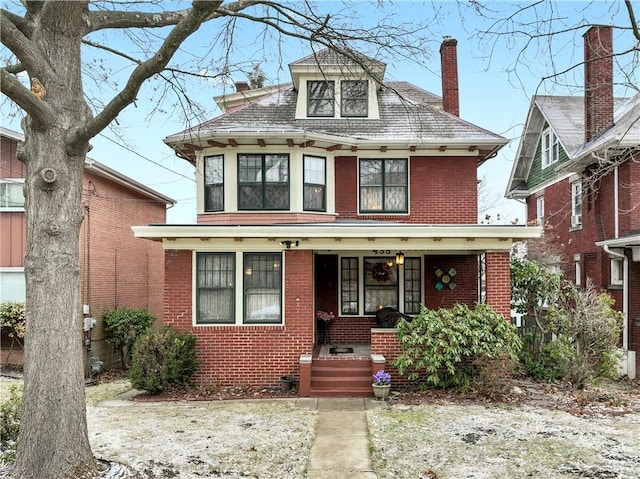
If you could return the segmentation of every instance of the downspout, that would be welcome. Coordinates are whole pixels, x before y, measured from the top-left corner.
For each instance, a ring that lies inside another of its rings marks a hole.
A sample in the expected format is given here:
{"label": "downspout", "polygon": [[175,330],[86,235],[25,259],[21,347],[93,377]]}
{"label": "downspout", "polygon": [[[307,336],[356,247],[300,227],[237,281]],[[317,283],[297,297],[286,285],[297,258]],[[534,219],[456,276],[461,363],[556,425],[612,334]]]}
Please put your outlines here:
{"label": "downspout", "polygon": [[614,229],[614,233],[616,240],[619,236],[619,177],[618,165],[614,169]]}
{"label": "downspout", "polygon": [[603,245],[604,250],[609,256],[623,260],[623,326],[623,349],[628,350],[628,337],[629,333],[628,328],[628,289],[629,285],[628,262],[628,257],[625,255],[611,250],[607,244]]}

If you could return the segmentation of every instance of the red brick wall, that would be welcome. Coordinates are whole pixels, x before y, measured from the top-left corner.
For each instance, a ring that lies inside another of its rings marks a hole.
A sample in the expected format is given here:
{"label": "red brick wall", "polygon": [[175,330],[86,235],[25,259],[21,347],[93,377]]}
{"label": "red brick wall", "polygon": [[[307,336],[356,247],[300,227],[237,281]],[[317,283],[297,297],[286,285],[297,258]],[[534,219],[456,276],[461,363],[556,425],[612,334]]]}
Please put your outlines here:
{"label": "red brick wall", "polygon": [[371,350],[372,354],[380,354],[384,356],[386,360],[384,367],[385,371],[391,374],[392,378],[392,387],[402,387],[407,386],[409,382],[406,377],[399,374],[396,368],[392,367],[391,362],[402,353],[402,348],[395,329],[376,329],[371,332]]}
{"label": "red brick wall", "polygon": [[[478,300],[478,259],[476,255],[426,255],[425,260],[425,306],[430,309],[449,308],[458,303],[466,304],[472,307]],[[456,271],[454,278],[456,286],[454,291],[447,287],[441,290],[436,289],[436,284],[439,280],[435,273],[439,269],[448,270],[453,267]]]}
{"label": "red brick wall", "polygon": [[449,38],[443,41],[440,48],[443,104],[443,110],[459,117],[459,100],[458,81],[457,58],[457,39]]}
{"label": "red brick wall", "polygon": [[285,269],[286,273],[284,301],[285,321],[283,325],[258,326],[254,325],[204,326],[192,326],[192,293],[191,289],[192,251],[166,251],[165,322],[182,331],[188,331],[197,336],[197,352],[201,365],[194,378],[198,384],[278,386],[281,376],[288,375],[299,378],[299,360],[301,354],[311,354],[313,347],[313,326],[314,322],[312,273],[313,269],[313,255],[312,251],[288,250],[285,256]]}
{"label": "red brick wall", "polygon": [[82,302],[90,306],[90,314],[98,319],[97,326],[91,331],[94,352],[104,360],[106,366],[111,366],[110,358],[111,348],[104,340],[106,336],[101,318],[104,311],[124,307],[147,310],[160,319],[163,313],[164,263],[164,251],[161,243],[134,237],[131,226],[166,222],[166,205],[93,173],[87,167],[83,180],[83,203],[85,216],[81,228],[80,250],[82,278]]}
{"label": "red brick wall", "polygon": [[510,259],[508,252],[486,252],[486,302],[494,311],[510,320]]}
{"label": "red brick wall", "polygon": [[350,317],[339,317],[330,324],[329,331],[329,337],[332,343],[369,343],[371,338],[371,328],[376,326],[376,321],[374,317]]}
{"label": "red brick wall", "polygon": [[477,159],[472,157],[411,157],[409,178],[410,184],[409,215],[358,215],[358,157],[336,157],[335,166],[336,190],[336,212],[341,218],[374,219],[404,223],[449,224],[477,224]]}

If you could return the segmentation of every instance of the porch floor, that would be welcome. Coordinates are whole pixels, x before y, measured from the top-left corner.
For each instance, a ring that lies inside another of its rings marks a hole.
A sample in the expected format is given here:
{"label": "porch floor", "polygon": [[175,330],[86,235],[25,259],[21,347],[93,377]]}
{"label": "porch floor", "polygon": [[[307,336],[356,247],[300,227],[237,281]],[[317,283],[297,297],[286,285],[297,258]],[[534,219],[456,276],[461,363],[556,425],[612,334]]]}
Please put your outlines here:
{"label": "porch floor", "polygon": [[[348,343],[341,344],[325,344],[316,346],[314,350],[313,358],[331,359],[350,358],[357,358],[370,359],[371,349],[371,344],[367,343]],[[348,348],[352,348],[353,352],[351,353],[345,353],[331,354],[331,348],[336,348],[341,349]]]}

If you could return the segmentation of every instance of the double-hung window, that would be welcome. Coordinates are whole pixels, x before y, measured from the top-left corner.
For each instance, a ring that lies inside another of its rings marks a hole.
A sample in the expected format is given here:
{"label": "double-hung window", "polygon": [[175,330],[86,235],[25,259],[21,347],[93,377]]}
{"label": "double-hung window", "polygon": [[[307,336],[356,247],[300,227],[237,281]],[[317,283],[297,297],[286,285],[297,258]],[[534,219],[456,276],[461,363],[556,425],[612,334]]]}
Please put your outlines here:
{"label": "double-hung window", "polygon": [[360,187],[360,213],[408,213],[408,159],[361,159],[359,173]]}
{"label": "double-hung window", "polygon": [[571,183],[571,228],[578,228],[582,226],[582,182],[579,180]]}
{"label": "double-hung window", "polygon": [[366,117],[368,113],[368,82],[365,80],[346,80],[341,82],[341,117]]}
{"label": "double-hung window", "polygon": [[304,173],[303,206],[305,211],[326,211],[326,158],[304,155]]}
{"label": "double-hung window", "polygon": [[395,257],[377,257],[373,258],[364,258],[364,314],[374,314],[380,309],[384,307],[390,307],[398,309],[399,288],[398,275],[398,268],[394,261]]}
{"label": "double-hung window", "polygon": [[197,253],[196,260],[196,297],[197,309],[196,324],[230,324],[235,322],[234,306],[235,302],[235,253]]}
{"label": "double-hung window", "polygon": [[290,202],[289,181],[289,156],[285,154],[243,154],[238,156],[238,209],[243,210],[288,210]]}
{"label": "double-hung window", "polygon": [[558,161],[559,157],[559,145],[557,137],[551,128],[547,128],[542,135],[542,167],[544,168]]}
{"label": "double-hung window", "polygon": [[5,179],[0,181],[0,210],[5,211],[24,211],[24,204],[25,200],[23,191],[24,185],[24,179]]}
{"label": "double-hung window", "polygon": [[307,117],[334,117],[335,91],[335,85],[333,81],[321,80],[323,81],[307,81]]}
{"label": "double-hung window", "polygon": [[244,323],[282,323],[282,269],[281,264],[282,258],[280,253],[244,253]]}
{"label": "double-hung window", "polygon": [[205,212],[224,211],[224,180],[223,167],[224,155],[216,155],[214,156],[208,156],[204,157],[204,204]]}
{"label": "double-hung window", "polygon": [[537,220],[537,224],[541,226],[544,226],[545,205],[544,200],[544,196],[540,196],[536,198],[536,208]]}

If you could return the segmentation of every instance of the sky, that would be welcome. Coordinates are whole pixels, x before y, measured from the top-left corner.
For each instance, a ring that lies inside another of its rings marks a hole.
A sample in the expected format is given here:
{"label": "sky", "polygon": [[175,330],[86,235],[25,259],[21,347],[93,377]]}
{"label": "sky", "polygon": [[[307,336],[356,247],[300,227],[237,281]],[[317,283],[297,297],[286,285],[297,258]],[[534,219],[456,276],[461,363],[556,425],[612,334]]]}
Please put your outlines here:
{"label": "sky", "polygon": [[[387,64],[386,79],[407,81],[441,96],[440,59],[438,47],[446,34],[458,40],[458,64],[461,118],[507,138],[511,142],[479,169],[478,177],[485,180],[487,193],[494,204],[490,211],[492,223],[525,222],[523,204],[503,198],[532,94],[581,95],[582,67],[570,69],[582,60],[582,35],[587,27],[548,37],[547,32],[588,23],[630,25],[622,2],[543,2],[534,9],[526,9],[511,20],[498,22],[531,2],[482,2],[485,9],[478,11],[473,3],[452,1],[438,2],[395,1],[382,8],[374,1],[330,2],[314,2],[317,8],[335,18],[372,28],[380,22],[425,26],[428,41],[422,58],[413,63],[399,55],[383,59]],[[92,141],[90,157],[177,201],[167,212],[167,223],[195,223],[196,215],[196,188],[194,167],[178,157],[161,141],[167,136],[185,129],[188,125],[182,106],[172,103],[170,94],[165,96],[161,81],[153,81],[144,86],[136,102],[119,115],[111,130],[106,130]],[[221,114],[213,100],[214,96],[235,91],[234,81],[247,81],[246,74],[257,61],[266,76],[266,85],[290,82],[288,64],[311,53],[310,45],[300,40],[280,37],[275,32],[245,21],[234,23],[232,46],[227,48],[222,21],[207,23],[185,43],[171,63],[197,73],[225,73],[217,79],[188,78],[181,88],[202,108],[200,116],[191,115],[188,121],[194,124]],[[89,74],[84,91],[98,109],[101,101],[123,85],[132,68],[128,61],[87,47],[82,53]],[[138,57],[142,48],[137,40],[119,30],[94,34],[90,39]],[[20,132],[20,114],[3,100],[1,122],[3,126]],[[634,57],[626,56],[616,60],[614,76],[622,83],[624,70],[632,74],[631,83],[639,86],[638,73],[630,72],[628,64]],[[614,49],[625,50],[634,45],[632,33],[615,29]],[[540,35],[539,40],[504,33],[523,29],[519,23],[528,23],[527,32]],[[631,97],[635,92],[622,84],[616,86],[616,95]],[[554,72],[569,69],[569,73],[556,79],[540,81]],[[165,1],[159,7],[169,10],[188,4]],[[168,28],[152,32],[151,41],[166,35]],[[495,36],[480,33],[490,30],[503,33]],[[2,58],[7,56],[3,47]]]}

